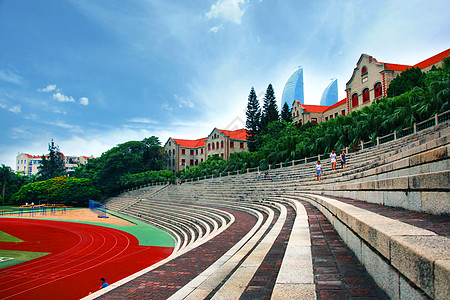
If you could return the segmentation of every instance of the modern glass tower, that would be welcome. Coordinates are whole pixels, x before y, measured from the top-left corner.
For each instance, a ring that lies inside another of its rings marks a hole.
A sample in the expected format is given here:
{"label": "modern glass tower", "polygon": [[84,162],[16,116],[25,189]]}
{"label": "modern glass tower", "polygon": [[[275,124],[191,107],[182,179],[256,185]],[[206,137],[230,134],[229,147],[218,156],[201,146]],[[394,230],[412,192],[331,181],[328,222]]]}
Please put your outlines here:
{"label": "modern glass tower", "polygon": [[325,106],[331,106],[338,102],[338,88],[337,79],[333,79],[332,81],[327,87],[324,91],[321,98],[320,105]]}
{"label": "modern glass tower", "polygon": [[292,104],[294,100],[299,100],[301,104],[304,104],[304,93],[303,72],[303,68],[300,66],[290,77],[286,83],[283,91],[282,98],[282,107],[286,102],[292,109]]}

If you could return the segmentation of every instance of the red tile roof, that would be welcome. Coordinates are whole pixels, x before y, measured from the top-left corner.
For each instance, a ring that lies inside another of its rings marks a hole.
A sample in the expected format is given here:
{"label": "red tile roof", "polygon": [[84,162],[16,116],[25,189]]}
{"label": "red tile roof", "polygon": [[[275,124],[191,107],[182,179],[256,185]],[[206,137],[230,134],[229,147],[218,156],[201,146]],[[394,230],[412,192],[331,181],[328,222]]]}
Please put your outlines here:
{"label": "red tile roof", "polygon": [[205,140],[206,138],[197,139],[197,140],[178,139],[173,139],[172,137],[172,140],[180,146],[183,147],[192,148],[203,147],[205,144]]}
{"label": "red tile roof", "polygon": [[333,105],[328,107],[325,111],[327,111],[337,107],[341,105],[345,104],[347,99],[345,98],[342,100],[341,100]]}
{"label": "red tile roof", "polygon": [[230,139],[243,140],[247,140],[247,133],[246,129],[240,129],[232,131],[226,130],[217,129],[225,135],[230,137]]}
{"label": "red tile roof", "polygon": [[404,71],[409,68],[412,68],[412,66],[408,65],[394,64],[388,63],[384,63],[384,68],[390,70]]}
{"label": "red tile roof", "polygon": [[418,67],[421,69],[423,69],[432,65],[433,65],[442,60],[450,55],[450,48],[446,50],[433,56],[425,60],[414,65],[414,67]]}
{"label": "red tile roof", "polygon": [[325,111],[329,108],[329,106],[313,105],[309,105],[301,104],[299,105],[307,111],[307,112],[311,112],[322,113]]}

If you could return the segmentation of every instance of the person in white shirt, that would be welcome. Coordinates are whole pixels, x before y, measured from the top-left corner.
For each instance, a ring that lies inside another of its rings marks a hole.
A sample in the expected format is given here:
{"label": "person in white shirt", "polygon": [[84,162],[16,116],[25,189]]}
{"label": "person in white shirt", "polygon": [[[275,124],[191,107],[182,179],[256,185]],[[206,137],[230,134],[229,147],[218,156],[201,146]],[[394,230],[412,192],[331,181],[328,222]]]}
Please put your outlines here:
{"label": "person in white shirt", "polygon": [[336,170],[337,155],[336,154],[333,149],[330,155],[330,158],[332,170]]}

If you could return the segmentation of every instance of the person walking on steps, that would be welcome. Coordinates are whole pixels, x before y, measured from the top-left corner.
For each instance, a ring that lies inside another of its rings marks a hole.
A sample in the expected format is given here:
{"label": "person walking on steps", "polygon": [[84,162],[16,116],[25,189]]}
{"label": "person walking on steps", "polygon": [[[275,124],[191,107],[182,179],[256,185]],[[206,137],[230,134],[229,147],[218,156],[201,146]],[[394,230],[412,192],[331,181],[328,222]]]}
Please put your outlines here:
{"label": "person walking on steps", "polygon": [[343,150],[340,156],[340,161],[342,170],[343,169],[345,169],[346,161],[346,155],[345,150]]}
{"label": "person walking on steps", "polygon": [[332,170],[336,170],[337,155],[336,154],[333,149],[330,155],[331,166]]}
{"label": "person walking on steps", "polygon": [[320,161],[317,161],[316,167],[316,171],[317,181],[321,182],[319,181],[321,181],[322,167],[320,163]]}

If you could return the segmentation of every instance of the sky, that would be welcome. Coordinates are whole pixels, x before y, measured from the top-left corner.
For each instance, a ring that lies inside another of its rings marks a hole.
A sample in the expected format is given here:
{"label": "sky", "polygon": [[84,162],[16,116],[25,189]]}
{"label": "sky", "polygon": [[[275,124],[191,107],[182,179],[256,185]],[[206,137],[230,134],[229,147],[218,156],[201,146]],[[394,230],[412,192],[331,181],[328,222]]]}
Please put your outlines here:
{"label": "sky", "polygon": [[285,82],[300,65],[304,70],[305,104],[319,104],[322,93],[334,77],[338,79],[339,100],[345,98],[345,87],[362,52],[374,56],[378,61],[412,65],[450,48],[450,0],[383,0],[377,1],[285,0],[281,1],[257,0],[43,0],[0,0],[0,163],[16,168],[15,157],[20,153],[44,155],[52,138],[65,155],[97,156],[120,143],[157,135],[163,146],[169,137],[195,139],[207,136],[214,128],[233,130],[245,127],[245,112],[250,91],[253,86],[261,103],[268,85],[272,83],[279,106]]}

